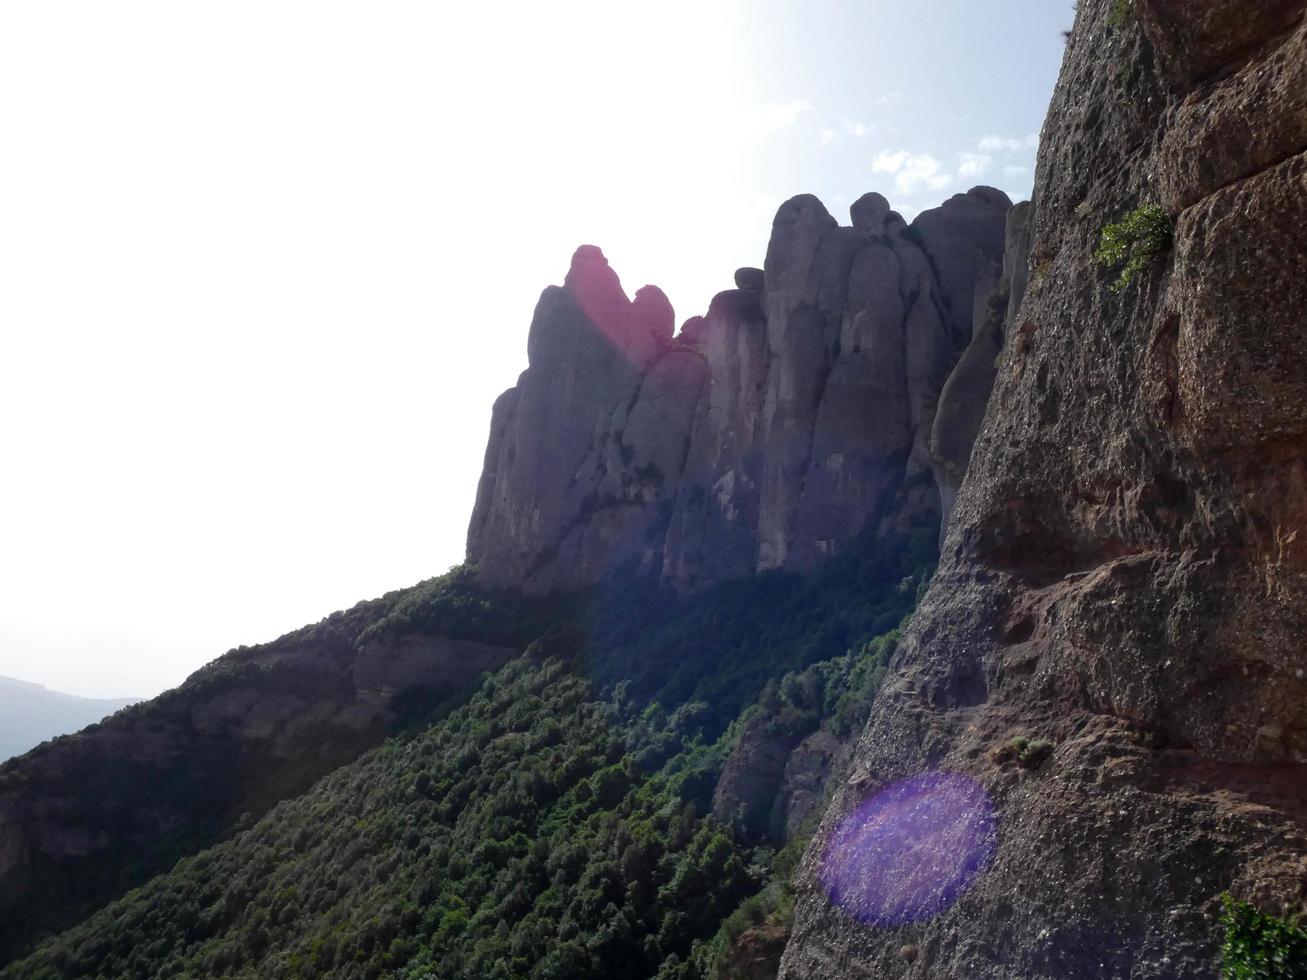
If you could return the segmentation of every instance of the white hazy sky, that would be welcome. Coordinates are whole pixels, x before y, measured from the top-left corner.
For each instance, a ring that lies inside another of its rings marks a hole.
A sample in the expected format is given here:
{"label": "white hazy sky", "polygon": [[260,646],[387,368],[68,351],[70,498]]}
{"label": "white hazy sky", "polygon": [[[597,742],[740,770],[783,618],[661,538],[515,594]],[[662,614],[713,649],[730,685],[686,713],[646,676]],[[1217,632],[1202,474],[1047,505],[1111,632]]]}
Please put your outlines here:
{"label": "white hazy sky", "polygon": [[0,5],[0,672],[85,696],[152,696],[232,646],[269,639],[333,610],[441,572],[460,560],[493,399],[525,366],[526,329],[541,287],[561,280],[576,244],[600,244],[629,289],[659,283],[684,319],[702,310],[740,264],[761,264],[773,211],[793,193],[814,191],[840,219],[861,192],[880,189],[908,216],[978,182],[1028,196],[1036,141],[1072,14],[1063,0],[690,0],[517,3],[134,0],[13,0]]}

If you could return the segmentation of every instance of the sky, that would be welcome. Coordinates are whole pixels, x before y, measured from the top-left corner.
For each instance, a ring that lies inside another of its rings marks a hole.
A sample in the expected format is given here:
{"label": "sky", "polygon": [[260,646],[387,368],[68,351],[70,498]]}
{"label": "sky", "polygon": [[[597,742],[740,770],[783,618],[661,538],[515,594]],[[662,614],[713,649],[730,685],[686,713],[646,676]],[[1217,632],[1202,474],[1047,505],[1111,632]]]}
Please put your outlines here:
{"label": "sky", "polygon": [[906,218],[978,183],[1029,196],[1038,135],[1073,15],[1069,0],[664,0],[654,5],[601,0],[513,3],[138,0],[15,2],[0,5],[0,673],[90,697],[154,696],[233,646],[267,640],[343,607],[441,573],[461,561],[493,400],[526,366],[526,333],[541,288],[561,281],[576,245],[599,244],[628,289],[660,284],[683,320],[702,311],[740,265],[761,265],[775,209],[795,193],[814,192],[843,223],[855,198],[879,189]]}

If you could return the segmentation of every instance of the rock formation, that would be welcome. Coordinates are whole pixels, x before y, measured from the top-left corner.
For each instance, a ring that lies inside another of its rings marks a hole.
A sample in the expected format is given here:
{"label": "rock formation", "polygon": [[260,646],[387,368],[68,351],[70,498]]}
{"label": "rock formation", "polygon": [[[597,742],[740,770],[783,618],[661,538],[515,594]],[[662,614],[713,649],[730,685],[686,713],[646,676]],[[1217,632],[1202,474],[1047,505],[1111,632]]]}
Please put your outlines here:
{"label": "rock formation", "polygon": [[[869,526],[938,522],[940,505],[931,466],[948,473],[951,500],[984,407],[993,368],[978,363],[1002,335],[1002,323],[985,320],[1000,280],[1010,202],[1000,191],[978,187],[920,215],[909,227],[879,194],[868,194],[852,206],[852,227],[841,227],[811,195],[790,199],[777,212],[763,270],[740,269],[735,288],[716,295],[705,316],[690,319],[673,338],[671,308],[661,291],[647,286],[629,301],[598,248],[578,248],[564,285],[544,290],[530,330],[528,370],[495,404],[485,465],[469,532],[468,554],[484,583],[539,592],[582,588],[629,560],[682,590],[771,568],[810,570]],[[974,348],[937,440],[941,463],[932,460],[931,435],[939,395],[961,354]]]}
{"label": "rock formation", "polygon": [[[786,980],[865,976],[892,978],[1190,978],[1217,976],[1219,895],[1228,890],[1281,916],[1307,911],[1307,321],[1307,2],[1082,0],[1040,149],[1031,235],[1031,280],[1023,298],[1012,283],[1013,326],[1004,339],[997,383],[948,527],[940,569],[910,627],[854,757],[854,768],[806,859],[794,932],[780,971]],[[822,881],[832,835],[862,802],[893,781],[937,770],[966,774],[993,802],[997,850],[957,903],[908,926],[868,925],[834,904]],[[1103,225],[1150,201],[1174,218],[1174,245],[1119,295],[1091,257]],[[978,334],[943,397],[931,445],[951,487],[948,403],[989,364],[994,341]],[[1015,766],[996,748],[1015,735],[1046,738],[1056,746],[1042,767]]]}
{"label": "rock formation", "polygon": [[830,777],[847,765],[852,747],[851,742],[818,725],[818,716],[794,717],[792,712],[763,711],[746,723],[718,779],[713,796],[713,814],[748,839],[786,843],[802,830],[824,800]]}

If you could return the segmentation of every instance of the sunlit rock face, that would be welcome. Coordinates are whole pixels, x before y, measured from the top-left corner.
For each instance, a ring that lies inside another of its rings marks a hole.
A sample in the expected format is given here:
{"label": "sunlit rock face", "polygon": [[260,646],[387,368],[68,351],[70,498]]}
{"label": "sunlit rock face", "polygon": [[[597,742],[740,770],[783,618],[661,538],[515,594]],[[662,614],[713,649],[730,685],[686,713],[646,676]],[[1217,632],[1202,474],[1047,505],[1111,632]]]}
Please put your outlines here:
{"label": "sunlit rock face", "polygon": [[[1082,0],[1040,146],[1034,213],[1009,221],[1009,242],[1029,237],[1028,286],[1014,269],[995,382],[961,481],[954,474],[949,415],[988,369],[997,339],[978,334],[942,393],[930,442],[934,467],[957,491],[938,573],[912,620],[839,790],[804,861],[792,937],[781,964],[781,980],[966,977],[970,980],[1175,980],[1219,975],[1220,895],[1227,891],[1281,916],[1307,912],[1307,476],[1307,88],[1303,83],[1307,2],[1133,0],[1124,19],[1114,0]],[[913,909],[908,883],[940,867],[937,848],[870,832],[863,807],[887,788],[941,770],[973,779],[993,805],[994,853],[950,902],[893,917],[884,908]],[[1119,295],[1091,257],[1104,225],[1151,201],[1173,216],[1175,243]],[[999,749],[1016,735],[1054,743],[1048,760],[1024,766]]]}
{"label": "sunlit rock face", "polygon": [[[852,227],[841,227],[814,196],[795,197],[777,212],[763,269],[738,269],[735,284],[673,337],[671,307],[660,290],[646,286],[630,301],[599,249],[578,248],[564,285],[542,294],[530,332],[528,369],[495,406],[485,464],[469,533],[468,554],[483,582],[541,592],[582,588],[627,561],[683,590],[771,568],[810,571],[864,530],[939,527],[941,497],[933,476],[930,443],[940,392],[974,335],[977,314],[999,288],[1010,202],[1000,191],[979,187],[906,224],[880,195],[868,194],[852,207]],[[975,390],[991,376],[970,384],[971,396],[955,414],[970,434],[951,447],[950,474],[960,474],[988,393]]]}

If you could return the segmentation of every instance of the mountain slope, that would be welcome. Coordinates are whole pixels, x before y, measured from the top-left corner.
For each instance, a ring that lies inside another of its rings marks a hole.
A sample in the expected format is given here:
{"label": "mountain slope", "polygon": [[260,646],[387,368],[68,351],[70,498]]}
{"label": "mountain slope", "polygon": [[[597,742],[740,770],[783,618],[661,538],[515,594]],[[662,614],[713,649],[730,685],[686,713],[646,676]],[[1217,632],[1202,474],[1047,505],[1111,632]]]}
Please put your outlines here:
{"label": "mountain slope", "polygon": [[25,752],[46,740],[77,731],[112,714],[122,708],[135,703],[140,699],[88,699],[51,690],[40,685],[0,676],[0,762]]}
{"label": "mountain slope", "polygon": [[302,792],[316,780],[465,691],[482,672],[505,664],[557,619],[556,605],[488,594],[459,572],[365,603],[264,645],[238,648],[199,671],[179,688],[127,709],[75,735],[59,738],[0,767],[0,963],[28,947],[35,939],[70,925],[98,906],[261,815],[279,801]]}
{"label": "mountain slope", "polygon": [[595,702],[586,683],[556,662],[519,662],[496,675],[466,707],[411,740],[393,742],[323,781],[312,792],[280,807],[231,841],[189,860],[0,976],[155,976],[372,977],[403,967],[403,976],[463,978],[653,976],[669,956],[688,957],[694,939],[706,938],[751,885],[750,873],[723,829],[693,816],[665,785],[637,773],[605,707]]}
{"label": "mountain slope", "polygon": [[[489,676],[468,703],[336,771],[227,840],[190,857],[3,969],[7,978],[227,976],[526,978],[706,977],[730,946],[719,932],[743,899],[784,889],[771,855],[798,827],[773,836],[731,827],[739,784],[721,781],[722,770],[747,771],[746,732],[767,718],[812,738],[836,739],[864,717],[897,625],[912,608],[931,570],[930,531],[913,547],[864,542],[811,580],[780,572],[690,596],[650,588],[645,578],[619,579],[545,623],[525,654]],[[768,783],[766,802],[779,813],[820,800],[827,772],[802,767],[803,787]],[[601,701],[599,685],[638,663]]]}
{"label": "mountain slope", "polygon": [[[1030,288],[1003,349],[1001,370],[943,548],[942,566],[912,623],[856,753],[854,776],[839,795],[804,863],[803,893],[781,977],[810,980],[840,977],[1213,978],[1218,969],[1223,891],[1289,917],[1307,912],[1307,380],[1307,236],[1307,4],[1082,0],[1038,156]],[[968,792],[922,796],[921,807],[958,807],[900,870],[922,889],[877,896],[843,883],[880,880],[899,852],[875,846],[866,821],[911,779],[940,770],[960,775]],[[1123,219],[1139,268],[1130,285],[1093,260],[1105,227]],[[1305,963],[1285,964],[1282,972],[1237,975],[1304,976]],[[1130,238],[1150,222],[1174,233]]]}

